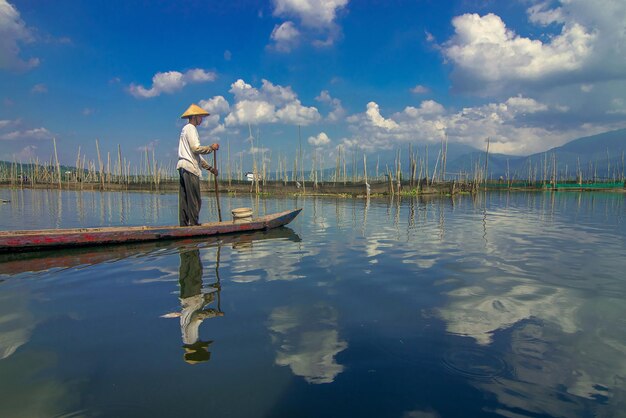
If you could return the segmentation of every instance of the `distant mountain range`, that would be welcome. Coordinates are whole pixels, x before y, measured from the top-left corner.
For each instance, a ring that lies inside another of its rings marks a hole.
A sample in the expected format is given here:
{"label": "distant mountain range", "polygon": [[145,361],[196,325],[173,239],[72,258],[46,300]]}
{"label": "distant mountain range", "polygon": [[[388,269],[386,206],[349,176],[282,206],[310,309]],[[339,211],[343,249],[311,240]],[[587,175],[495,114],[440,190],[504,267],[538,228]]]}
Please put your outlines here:
{"label": "distant mountain range", "polygon": [[[532,177],[541,178],[545,167],[549,175],[553,172],[555,160],[557,171],[562,178],[566,173],[570,177],[574,178],[579,170],[585,178],[607,178],[620,177],[624,171],[626,147],[626,128],[596,135],[575,139],[562,146],[553,148],[541,153],[537,153],[524,157],[499,154],[490,154],[488,164],[490,179],[508,175],[512,178],[528,178],[530,172]],[[450,173],[471,172],[474,164],[478,162],[484,166],[485,162],[485,151],[476,150],[470,153],[459,156],[453,160],[449,157],[446,171]]]}
{"label": "distant mountain range", "polygon": [[[10,174],[12,169],[16,170],[17,174],[26,173],[30,172],[36,164],[30,162],[24,163],[18,162],[0,161],[0,172],[5,173],[8,175]],[[67,171],[76,171],[76,168],[74,166],[60,165],[60,170],[63,174]],[[56,167],[49,163],[44,165],[40,163],[38,167],[42,168],[46,167],[50,171],[55,171]]]}
{"label": "distant mountain range", "polygon": [[[542,179],[545,171],[548,178],[554,173],[554,161],[560,178],[568,177],[574,179],[579,169],[585,179],[620,177],[624,170],[626,147],[626,128],[592,136],[575,139],[561,146],[527,156],[518,156],[490,153],[488,164],[489,178],[508,177],[512,179],[525,179],[529,178]],[[462,172],[472,177],[476,166],[484,169],[486,152],[463,144],[448,143],[446,168],[447,178],[456,177]],[[377,163],[379,176],[388,169],[394,172],[398,150],[384,150],[367,156],[368,176],[374,176]],[[420,144],[413,148],[413,153],[419,152],[417,156],[418,161],[426,161],[426,151],[428,150],[428,170],[431,177],[436,165],[438,173],[441,168],[441,160],[437,163],[441,149],[441,144],[430,144],[427,150],[425,144]],[[410,173],[408,146],[404,146],[400,151],[401,168],[405,179],[409,177]],[[354,155],[349,149],[346,153],[346,170],[348,178],[352,178]],[[358,177],[363,175],[363,152],[358,152],[356,158],[356,168]],[[324,178],[332,176],[335,168],[328,168],[324,170]],[[422,178],[426,175],[424,167]],[[419,178],[419,167],[416,174]]]}

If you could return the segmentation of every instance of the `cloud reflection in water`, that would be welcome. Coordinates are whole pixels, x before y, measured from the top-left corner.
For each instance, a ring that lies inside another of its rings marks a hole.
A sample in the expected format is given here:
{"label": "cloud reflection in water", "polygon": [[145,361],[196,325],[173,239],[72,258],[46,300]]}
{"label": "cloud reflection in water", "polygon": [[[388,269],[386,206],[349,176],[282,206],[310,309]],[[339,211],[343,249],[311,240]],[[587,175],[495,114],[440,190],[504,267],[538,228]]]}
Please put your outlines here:
{"label": "cloud reflection in water", "polygon": [[275,364],[282,366],[289,366],[294,375],[303,377],[307,382],[315,384],[332,383],[338,374],[344,371],[344,367],[336,362],[335,356],[348,347],[347,342],[341,340],[337,328],[337,313],[335,309],[323,303],[313,305],[292,307],[288,306],[275,308],[270,315],[268,327],[271,333],[274,344],[278,346]]}

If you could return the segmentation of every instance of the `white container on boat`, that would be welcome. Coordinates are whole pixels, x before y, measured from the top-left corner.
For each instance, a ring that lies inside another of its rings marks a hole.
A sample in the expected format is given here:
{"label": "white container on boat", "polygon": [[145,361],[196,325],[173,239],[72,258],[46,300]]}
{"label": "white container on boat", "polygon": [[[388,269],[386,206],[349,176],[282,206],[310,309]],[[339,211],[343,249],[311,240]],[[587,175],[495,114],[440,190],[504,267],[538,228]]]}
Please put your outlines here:
{"label": "white container on boat", "polygon": [[242,223],[251,222],[252,218],[252,214],[253,212],[251,208],[236,208],[231,210],[231,211],[233,218],[233,222],[236,223]]}

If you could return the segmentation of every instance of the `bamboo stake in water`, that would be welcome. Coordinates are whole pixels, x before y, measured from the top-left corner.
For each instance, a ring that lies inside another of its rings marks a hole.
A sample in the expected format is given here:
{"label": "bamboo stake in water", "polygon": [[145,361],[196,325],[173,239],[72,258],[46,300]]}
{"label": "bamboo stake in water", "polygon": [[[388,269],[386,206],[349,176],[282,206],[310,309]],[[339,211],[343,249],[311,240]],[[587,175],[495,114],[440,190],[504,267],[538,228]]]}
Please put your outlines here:
{"label": "bamboo stake in water", "polygon": [[230,142],[231,141],[227,140],[227,144],[228,164],[228,169],[227,167],[228,173],[228,182],[229,188],[233,186],[231,186],[232,174],[231,166],[230,147]]}
{"label": "bamboo stake in water", "polygon": [[402,175],[401,162],[401,148],[398,148],[397,153],[396,175],[397,186],[396,189],[399,194],[401,190]]}
{"label": "bamboo stake in water", "polygon": [[426,144],[425,157],[425,164],[426,182],[426,186],[430,185],[429,184],[429,179],[430,175],[429,168],[429,159],[428,148],[428,144]]}
{"label": "bamboo stake in water", "polygon": [[367,162],[366,155],[364,152],[363,157],[364,173],[364,177],[366,189],[366,196],[368,200],[370,197],[370,186],[368,182],[367,175]]}
{"label": "bamboo stake in water", "polygon": [[485,166],[485,188],[486,190],[486,186],[488,174],[488,161],[489,151],[490,139],[488,136],[487,141]]}
{"label": "bamboo stake in water", "polygon": [[[216,200],[218,211],[218,218],[220,222],[222,221],[221,210],[220,206],[219,197],[218,180],[216,175],[214,175],[214,180],[215,190]],[[213,152],[214,156],[213,157],[214,163],[213,165],[214,169],[217,169],[217,160],[216,155],[217,151],[215,149]]]}
{"label": "bamboo stake in water", "polygon": [[157,165],[155,157],[155,150],[156,149],[152,148],[152,183],[156,186],[158,186],[157,171]]}
{"label": "bamboo stake in water", "polygon": [[111,152],[107,151],[107,173],[106,175],[107,187],[110,188],[111,176],[111,164],[110,153]]}
{"label": "bamboo stake in water", "polygon": [[347,179],[346,157],[346,155],[345,148],[342,147],[343,168],[343,180],[344,186],[345,186]]}
{"label": "bamboo stake in water", "polygon": [[409,160],[410,173],[409,180],[409,185],[411,189],[414,187],[415,175],[414,165],[415,165],[413,153],[412,149],[412,145],[410,142],[408,148]]}
{"label": "bamboo stake in water", "polygon": [[98,159],[99,167],[99,177],[101,185],[101,190],[104,189],[103,167],[103,165],[100,154],[98,139],[96,139],[96,146]]}
{"label": "bamboo stake in water", "polygon": [[75,183],[77,183],[79,178],[80,168],[80,152],[81,148],[79,144],[78,151],[78,153],[76,163],[76,168]]}
{"label": "bamboo stake in water", "polygon": [[83,189],[83,185],[86,180],[87,175],[88,177],[88,172],[86,175],[85,170],[86,156],[83,154],[82,162],[81,167],[83,176],[83,180],[80,185],[81,190]]}
{"label": "bamboo stake in water", "polygon": [[122,174],[123,170],[121,152],[121,148],[119,143],[118,146],[118,167],[117,174],[118,178],[117,179],[118,184],[121,184],[122,182]]}
{"label": "bamboo stake in water", "polygon": [[439,150],[433,173],[431,183],[432,185],[434,182],[436,177],[437,169],[439,162],[439,161],[441,154],[441,150]]}
{"label": "bamboo stake in water", "polygon": [[448,145],[448,141],[447,132],[445,132],[444,135],[444,139],[445,147],[443,148],[442,155],[442,168],[441,177],[443,182],[445,182],[446,176],[447,156]]}
{"label": "bamboo stake in water", "polygon": [[54,137],[53,139],[54,151],[56,166],[56,172],[57,170],[59,189],[61,189],[62,188],[61,177],[60,167],[58,159],[56,144],[56,141]]}
{"label": "bamboo stake in water", "polygon": [[301,128],[299,124],[298,126],[299,150],[299,154],[300,168],[301,173],[300,177],[302,180],[303,194],[306,194],[306,180],[304,177],[304,165],[302,149],[301,132]]}

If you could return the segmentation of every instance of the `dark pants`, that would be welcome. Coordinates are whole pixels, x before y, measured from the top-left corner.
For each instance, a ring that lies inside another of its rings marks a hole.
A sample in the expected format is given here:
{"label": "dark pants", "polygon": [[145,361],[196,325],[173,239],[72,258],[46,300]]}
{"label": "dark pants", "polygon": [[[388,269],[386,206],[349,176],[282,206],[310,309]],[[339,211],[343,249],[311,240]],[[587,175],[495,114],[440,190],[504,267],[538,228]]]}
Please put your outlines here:
{"label": "dark pants", "polygon": [[179,185],[179,222],[180,226],[191,226],[198,225],[199,215],[201,204],[200,182],[199,177],[183,169],[179,169],[180,182]]}

